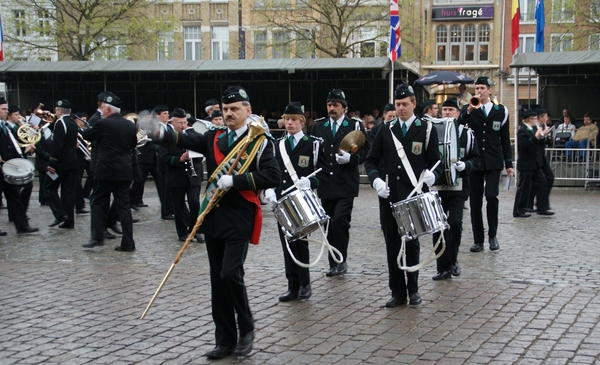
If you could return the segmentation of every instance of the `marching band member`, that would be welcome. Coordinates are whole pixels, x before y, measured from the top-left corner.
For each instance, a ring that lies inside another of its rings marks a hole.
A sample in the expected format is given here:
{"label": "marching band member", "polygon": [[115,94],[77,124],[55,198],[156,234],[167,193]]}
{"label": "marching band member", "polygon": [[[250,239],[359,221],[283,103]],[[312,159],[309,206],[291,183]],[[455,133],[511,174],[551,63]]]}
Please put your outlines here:
{"label": "marching band member", "polygon": [[[18,130],[22,123],[21,109],[16,106],[9,106],[8,110],[7,125],[12,131],[14,137],[18,139]],[[22,185],[20,191],[21,200],[26,211],[28,210],[31,196],[33,188],[33,182],[29,182],[29,183]],[[35,150],[35,146],[28,145],[23,152],[23,158],[27,158],[27,156],[32,154]],[[12,215],[9,211],[9,220],[12,220]]]}
{"label": "marching band member", "polygon": [[219,110],[215,110],[210,116],[209,121],[216,126],[223,126],[223,115],[221,111]]}
{"label": "marching band member", "polygon": [[[84,192],[87,188],[84,188],[83,179],[84,173],[88,170],[88,177],[84,185],[88,185],[87,189],[90,191],[91,191],[92,180],[89,176],[90,160],[90,152],[85,153],[83,149],[88,150],[88,142],[78,137],[78,146],[77,150],[78,166],[77,192],[76,195],[75,204],[76,214],[85,214],[90,213],[85,208]],[[74,120],[77,125],[79,134],[86,129],[87,114],[83,112],[76,112]]]}
{"label": "marching band member", "polygon": [[[298,102],[291,102],[286,108],[283,115],[287,135],[279,139],[276,145],[276,154],[279,167],[282,172],[282,181],[276,189],[269,189],[265,191],[265,198],[271,202],[275,202],[282,197],[282,192],[296,183],[298,187],[316,189],[328,180],[329,172],[322,147],[322,139],[312,136],[306,136],[302,130],[306,121],[304,114],[304,107]],[[312,294],[311,290],[309,269],[298,266],[292,259],[287,249],[285,237],[280,225],[277,225],[284,256],[285,274],[288,281],[288,291],[279,297],[279,301],[285,302],[297,299],[309,299]],[[289,242],[290,247],[295,257],[300,261],[305,263],[309,262],[309,246],[307,240],[300,239]],[[322,169],[318,174],[310,178],[305,178],[320,167]]]}
{"label": "marching band member", "polygon": [[[165,220],[173,220],[175,219],[172,200],[166,181],[167,168],[157,159],[157,164],[160,174],[160,188],[157,182],[157,189],[159,192],[159,197],[161,204],[161,218]],[[152,110],[158,117],[160,123],[167,128],[172,129],[172,127],[169,123],[169,115],[168,106],[163,104],[159,104]],[[157,150],[158,152],[158,146],[156,146]],[[144,175],[142,179],[145,179]]]}
{"label": "marching band member", "polygon": [[338,264],[330,252],[329,257],[329,269],[325,276],[345,275],[347,271],[347,259],[353,203],[359,192],[359,174],[358,167],[364,160],[368,151],[368,141],[360,151],[352,155],[347,151],[338,154],[339,146],[345,135],[354,130],[359,130],[366,134],[360,119],[354,119],[346,116],[347,102],[344,92],[338,89],[334,89],[328,94],[326,102],[329,117],[318,119],[310,130],[310,134],[323,139],[324,152],[330,172],[329,180],[318,187],[318,194],[324,209],[330,219],[327,239],[332,246],[339,250],[343,257],[343,262]]}
{"label": "marching band member", "polygon": [[[47,170],[50,177],[45,179],[44,191],[49,203],[55,219],[48,227],[53,227],[59,225],[59,228],[73,229],[75,224],[74,217],[74,211],[78,177],[77,140],[78,129],[76,124],[70,116],[71,110],[71,103],[67,100],[60,100],[56,103],[55,110],[56,120],[53,125],[54,126],[52,144]],[[59,185],[61,189],[61,193],[59,198],[58,191]]]}
{"label": "marching band member", "polygon": [[[429,122],[418,119],[414,114],[416,100],[412,86],[401,84],[396,89],[394,95],[397,118],[387,126],[382,127],[375,137],[365,163],[367,174],[379,197],[380,219],[386,244],[389,278],[389,286],[393,296],[384,306],[393,307],[406,304],[408,295],[410,305],[417,305],[422,303],[418,290],[418,272],[406,272],[398,267],[397,260],[401,245],[402,239],[398,230],[398,226],[389,203],[405,200],[418,182],[412,180],[411,173],[419,177],[423,171],[423,181],[428,187],[433,185],[441,168],[437,168],[436,173],[429,171],[440,159],[437,134]],[[418,239],[406,241],[406,265],[413,266],[419,264],[419,252],[420,248]],[[384,180],[389,180],[389,186]]]}
{"label": "marching band member", "polygon": [[[456,169],[460,174],[462,181],[462,186],[461,190],[443,189],[438,190],[444,212],[446,212],[449,228],[443,231],[446,249],[437,260],[437,274],[431,278],[434,280],[444,280],[461,274],[461,270],[458,264],[457,259],[462,236],[463,223],[464,205],[469,196],[470,189],[469,180],[469,174],[478,168],[480,161],[479,151],[473,131],[462,125],[457,125],[460,151],[459,156],[460,160],[456,162]],[[456,98],[450,97],[442,104],[442,114],[443,118],[458,118],[460,114],[458,102]],[[436,243],[440,236],[439,232],[433,234],[433,242]],[[442,249],[440,245],[436,254]]]}
{"label": "marching band member", "polygon": [[[12,184],[5,181],[3,187],[9,212],[12,216],[18,234],[24,234],[37,232],[38,228],[30,227],[26,215],[26,208],[21,199],[21,185]],[[11,159],[23,157],[21,149],[15,136],[6,121],[8,116],[8,105],[6,100],[0,98],[0,158],[3,165],[9,164]],[[27,147],[25,152],[33,148]]]}

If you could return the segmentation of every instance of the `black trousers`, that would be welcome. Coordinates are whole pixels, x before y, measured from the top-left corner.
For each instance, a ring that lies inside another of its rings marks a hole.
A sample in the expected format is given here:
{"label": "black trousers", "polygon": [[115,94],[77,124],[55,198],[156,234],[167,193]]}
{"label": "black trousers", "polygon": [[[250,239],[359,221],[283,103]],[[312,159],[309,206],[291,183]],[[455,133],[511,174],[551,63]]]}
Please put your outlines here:
{"label": "black trousers", "polygon": [[[76,194],[75,203],[76,210],[83,210],[85,207],[84,195],[83,178],[85,172],[89,170],[89,166],[90,164],[88,160],[84,165],[79,167],[78,171],[77,190]],[[88,194],[89,197],[89,191]]]}
{"label": "black trousers", "polygon": [[[447,195],[440,192],[442,202],[442,206],[447,215],[447,220],[450,228],[443,231],[446,248],[444,252],[437,260],[437,272],[449,271],[453,265],[457,263],[457,258],[462,237],[464,206],[465,198],[457,194]],[[440,237],[440,232],[433,234],[433,244],[435,244]],[[436,252],[438,254],[442,248],[441,242]]]}
{"label": "black trousers", "polygon": [[537,206],[539,211],[544,211],[549,209],[549,190],[547,180],[541,168],[536,170],[519,170],[519,176],[513,209],[513,216],[517,216],[521,213],[525,213],[525,208],[528,208],[529,203],[533,196],[537,196]]}
{"label": "black trousers", "polygon": [[[402,238],[398,230],[397,222],[392,213],[388,200],[379,198],[379,202],[380,220],[385,239],[389,277],[389,286],[393,297],[406,298],[407,294],[410,295],[418,292],[418,271],[410,272],[399,269],[397,262],[397,258],[400,251]],[[418,239],[406,241],[406,260],[408,266],[413,266],[418,264],[420,260],[420,244]]]}
{"label": "black trousers", "polygon": [[236,313],[240,337],[254,331],[254,324],[252,315],[250,311],[244,279],[244,271],[243,266],[247,254],[249,241],[232,241],[206,236],[206,246],[209,260],[212,298],[212,315],[216,328],[215,334],[217,346],[235,347],[239,335],[236,326]]}
{"label": "black trousers", "polygon": [[[351,218],[354,198],[328,199],[321,198],[321,202],[326,213],[330,218],[327,238],[329,243],[334,247],[340,251],[343,257],[343,262],[347,262],[347,256],[349,241],[349,232],[351,225]],[[329,254],[329,262],[330,268],[337,266],[331,254]]]}
{"label": "black trousers", "polygon": [[[548,164],[546,164],[542,166],[542,171],[546,180],[548,188],[548,196],[550,195],[553,185],[555,178],[555,176],[551,168]],[[534,187],[534,192],[536,193],[530,195],[528,203],[527,208],[532,209],[533,209],[535,196],[539,193],[537,191]],[[549,203],[548,206],[549,208]]]}
{"label": "black trousers", "polygon": [[488,225],[488,234],[489,238],[497,237],[499,201],[498,199],[499,191],[499,182],[501,170],[488,170],[486,171],[475,171],[471,173],[470,180],[471,188],[470,197],[471,221],[474,239],[474,243],[479,244],[484,244],[484,236],[483,215],[482,210],[484,193],[487,202],[486,209]]}
{"label": "black trousers", "polygon": [[[298,291],[300,286],[306,286],[310,284],[310,274],[309,269],[298,266],[291,257],[286,246],[285,236],[284,235],[280,225],[278,223],[278,229],[284,257],[285,275],[288,281],[288,289],[292,291]],[[309,252],[309,243],[305,240],[294,240],[289,242],[290,248],[296,259],[303,263],[308,264],[310,259]]]}
{"label": "black trousers", "polygon": [[10,184],[4,181],[3,187],[4,193],[6,200],[8,211],[10,217],[14,223],[18,232],[29,225],[27,219],[26,213],[26,209],[23,203],[21,196],[21,192],[22,186]]}
{"label": "black trousers", "polygon": [[132,186],[132,195],[133,199],[132,203],[136,205],[143,203],[143,199],[145,184],[149,174],[152,175],[159,197],[162,207],[165,203],[165,196],[164,198],[165,188],[163,175],[159,168],[159,164],[152,164],[140,163],[139,168],[141,172],[141,181],[135,181]]}
{"label": "black trousers", "polygon": [[42,171],[38,170],[39,188],[38,196],[38,200],[40,204],[49,204],[48,200],[46,197],[44,192],[45,180],[47,176],[46,174],[46,170]]}
{"label": "black trousers", "polygon": [[[52,211],[55,218],[59,218],[64,216],[68,216],[67,221],[63,224],[67,227],[74,227],[74,212],[77,183],[79,176],[78,170],[75,169],[71,170],[56,170],[58,177],[54,180],[48,177],[45,179],[44,190]],[[59,197],[58,190],[60,186],[61,192]]]}
{"label": "black trousers", "polygon": [[[192,186],[190,187],[171,187],[170,189],[173,200],[174,213],[175,217],[175,224],[178,237],[186,237],[193,227],[199,214],[200,204],[199,200],[200,190],[200,186]],[[185,201],[186,195],[188,202],[189,208],[186,206]]]}
{"label": "black trousers", "polygon": [[114,199],[114,203],[117,210],[123,233],[121,240],[121,247],[125,249],[135,249],[135,244],[133,238],[133,228],[129,197],[129,191],[130,181],[99,180],[94,180],[94,186],[91,204],[91,224],[92,238],[101,242],[104,238],[103,234],[105,227],[105,208],[112,192]]}

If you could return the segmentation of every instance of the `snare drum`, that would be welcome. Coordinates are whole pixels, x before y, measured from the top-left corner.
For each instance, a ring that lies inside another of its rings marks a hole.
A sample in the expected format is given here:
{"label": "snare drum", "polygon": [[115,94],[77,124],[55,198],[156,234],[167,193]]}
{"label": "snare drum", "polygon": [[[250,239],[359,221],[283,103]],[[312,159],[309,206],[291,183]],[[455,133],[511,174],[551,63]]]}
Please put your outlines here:
{"label": "snare drum", "polygon": [[211,122],[205,120],[197,119],[195,123],[192,126],[196,132],[200,133],[198,134],[203,134],[211,128],[214,126]]}
{"label": "snare drum", "polygon": [[324,225],[329,219],[314,193],[311,189],[299,189],[291,192],[280,199],[273,207],[273,211],[277,220],[280,225],[283,232],[289,239],[295,239],[304,237],[318,229],[320,225]]}
{"label": "snare drum", "polygon": [[26,159],[20,158],[15,158],[5,162],[2,167],[3,176],[5,181],[10,184],[17,185],[24,185],[29,183],[33,181],[35,173],[35,168],[33,163]]}
{"label": "snare drum", "polygon": [[458,161],[460,148],[455,120],[452,118],[445,118],[443,119],[431,119],[433,125],[436,130],[438,135],[440,154],[440,158],[443,164],[444,175],[445,181],[445,185],[452,186],[459,186],[459,174],[457,171],[454,163]]}
{"label": "snare drum", "polygon": [[437,191],[432,191],[423,193],[402,201],[392,204],[392,211],[398,225],[399,233],[411,240],[423,235],[439,232],[449,227],[446,216],[443,210],[441,202]]}

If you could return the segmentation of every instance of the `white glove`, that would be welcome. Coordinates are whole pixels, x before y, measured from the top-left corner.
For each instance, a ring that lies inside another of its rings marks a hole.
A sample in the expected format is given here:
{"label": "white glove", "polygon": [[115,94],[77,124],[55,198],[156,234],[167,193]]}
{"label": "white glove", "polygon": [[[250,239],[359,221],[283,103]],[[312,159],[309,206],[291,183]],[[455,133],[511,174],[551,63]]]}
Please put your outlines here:
{"label": "white glove", "polygon": [[350,162],[351,154],[345,151],[341,150],[340,152],[342,153],[341,156],[338,152],[336,155],[336,160],[338,164],[343,165],[341,164],[346,164]]}
{"label": "white glove", "polygon": [[264,191],[264,196],[267,201],[271,203],[276,203],[277,201],[276,194],[274,190],[270,188]]}
{"label": "white glove", "polygon": [[302,177],[297,181],[295,185],[299,188],[302,189],[309,189],[311,188],[311,184],[309,179],[305,177]]}
{"label": "white glove", "polygon": [[217,185],[220,190],[227,191],[233,187],[233,177],[230,175],[224,175],[218,180]]}
{"label": "white glove", "polygon": [[379,197],[386,199],[389,197],[390,191],[389,187],[387,187],[386,183],[380,178],[376,178],[373,182],[373,188],[375,188],[377,192]]}
{"label": "white glove", "polygon": [[459,161],[455,163],[455,167],[457,171],[461,172],[465,170],[466,166],[466,165],[463,161]]}
{"label": "white glove", "polygon": [[429,186],[430,188],[435,182],[435,177],[434,173],[428,170],[424,170],[423,175],[423,182]]}
{"label": "white glove", "polygon": [[151,139],[159,139],[159,133],[160,123],[156,115],[144,109],[138,116],[138,125],[139,129]]}

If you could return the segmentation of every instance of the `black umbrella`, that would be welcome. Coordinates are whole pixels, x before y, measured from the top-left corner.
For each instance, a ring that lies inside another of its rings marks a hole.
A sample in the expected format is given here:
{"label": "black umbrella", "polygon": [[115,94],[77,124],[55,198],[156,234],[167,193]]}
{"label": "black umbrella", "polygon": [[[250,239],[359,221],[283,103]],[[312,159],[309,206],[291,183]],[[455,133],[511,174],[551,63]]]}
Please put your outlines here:
{"label": "black umbrella", "polygon": [[435,71],[428,74],[422,77],[415,81],[415,84],[419,85],[450,84],[471,84],[475,81],[473,79],[467,76],[460,73],[449,71],[445,71]]}

